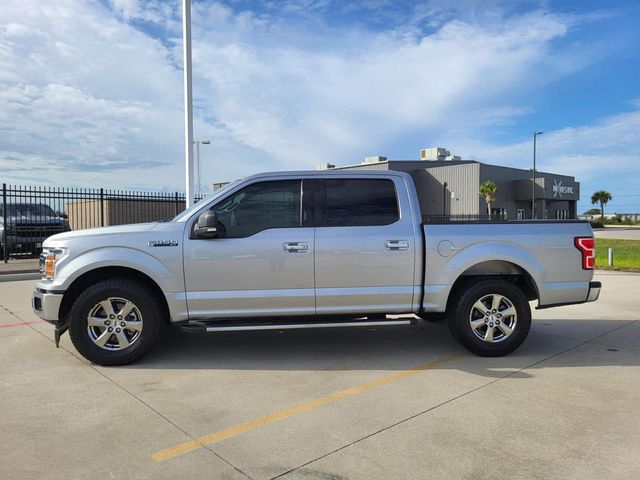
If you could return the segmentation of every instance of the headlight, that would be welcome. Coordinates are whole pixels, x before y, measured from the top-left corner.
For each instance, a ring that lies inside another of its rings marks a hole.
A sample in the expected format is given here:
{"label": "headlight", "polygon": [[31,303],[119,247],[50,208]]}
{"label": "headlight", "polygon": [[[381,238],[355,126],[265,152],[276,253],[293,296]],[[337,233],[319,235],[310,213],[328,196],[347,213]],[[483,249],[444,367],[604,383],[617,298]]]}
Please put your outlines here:
{"label": "headlight", "polygon": [[43,279],[52,280],[55,275],[56,265],[68,254],[68,249],[64,248],[50,248],[52,247],[43,249],[43,250],[39,260],[40,272],[42,275]]}

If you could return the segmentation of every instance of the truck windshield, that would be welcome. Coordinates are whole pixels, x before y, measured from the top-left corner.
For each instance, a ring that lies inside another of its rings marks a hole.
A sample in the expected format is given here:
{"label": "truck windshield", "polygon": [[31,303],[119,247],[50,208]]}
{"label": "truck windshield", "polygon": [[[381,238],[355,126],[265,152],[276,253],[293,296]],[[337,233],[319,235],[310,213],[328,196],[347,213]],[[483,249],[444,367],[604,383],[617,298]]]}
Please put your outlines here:
{"label": "truck windshield", "polygon": [[[39,204],[7,204],[6,208],[7,210],[7,216],[11,217],[14,216],[32,217],[55,216],[55,214],[49,205]],[[4,206],[0,203],[0,216],[3,215],[4,210]]]}
{"label": "truck windshield", "polygon": [[183,222],[187,220],[193,212],[198,210],[206,204],[219,197],[238,184],[242,179],[239,179],[234,181],[215,191],[214,193],[203,198],[181,213],[175,217],[170,221],[177,222]]}

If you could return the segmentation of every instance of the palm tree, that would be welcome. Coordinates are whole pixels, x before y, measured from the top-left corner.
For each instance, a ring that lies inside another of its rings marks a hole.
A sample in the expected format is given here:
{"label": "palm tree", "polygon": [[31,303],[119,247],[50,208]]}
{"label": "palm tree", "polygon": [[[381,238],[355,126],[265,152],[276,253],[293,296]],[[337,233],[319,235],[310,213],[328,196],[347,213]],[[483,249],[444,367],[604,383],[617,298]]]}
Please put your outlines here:
{"label": "palm tree", "polygon": [[480,196],[484,197],[487,204],[488,211],[488,215],[491,216],[492,209],[491,207],[493,203],[496,199],[497,188],[496,184],[489,180],[488,180],[480,184],[479,191]]}
{"label": "palm tree", "polygon": [[591,198],[592,204],[599,204],[600,208],[601,218],[604,222],[604,207],[608,202],[612,200],[612,195],[606,191],[602,190],[594,193]]}

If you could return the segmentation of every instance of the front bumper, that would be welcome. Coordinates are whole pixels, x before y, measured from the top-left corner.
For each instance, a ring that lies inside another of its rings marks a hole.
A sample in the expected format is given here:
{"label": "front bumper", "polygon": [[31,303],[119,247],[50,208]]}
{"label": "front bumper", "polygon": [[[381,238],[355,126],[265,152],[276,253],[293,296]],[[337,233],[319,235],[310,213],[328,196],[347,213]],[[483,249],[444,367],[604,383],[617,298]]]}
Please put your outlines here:
{"label": "front bumper", "polygon": [[63,298],[63,293],[54,293],[45,291],[37,288],[33,293],[32,302],[32,307],[35,314],[42,319],[51,323],[56,323],[59,319],[60,306]]}
{"label": "front bumper", "polygon": [[601,282],[597,281],[593,281],[589,283],[589,289],[587,297],[586,302],[592,302],[598,300],[600,293],[602,285]]}

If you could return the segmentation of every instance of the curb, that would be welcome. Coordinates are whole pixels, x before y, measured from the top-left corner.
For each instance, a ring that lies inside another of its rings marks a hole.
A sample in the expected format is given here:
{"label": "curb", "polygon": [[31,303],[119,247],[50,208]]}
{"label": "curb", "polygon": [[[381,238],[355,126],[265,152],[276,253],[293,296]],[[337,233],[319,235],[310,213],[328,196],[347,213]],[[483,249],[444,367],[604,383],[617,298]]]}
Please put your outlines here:
{"label": "curb", "polygon": [[0,282],[8,282],[28,280],[38,280],[41,278],[41,274],[38,272],[19,272],[21,273],[16,273],[0,274]]}

